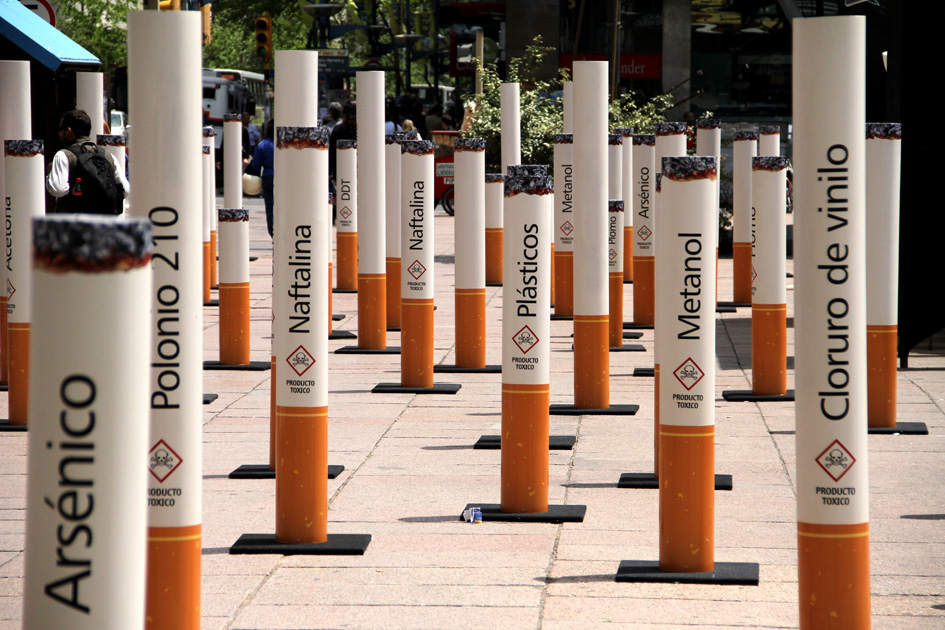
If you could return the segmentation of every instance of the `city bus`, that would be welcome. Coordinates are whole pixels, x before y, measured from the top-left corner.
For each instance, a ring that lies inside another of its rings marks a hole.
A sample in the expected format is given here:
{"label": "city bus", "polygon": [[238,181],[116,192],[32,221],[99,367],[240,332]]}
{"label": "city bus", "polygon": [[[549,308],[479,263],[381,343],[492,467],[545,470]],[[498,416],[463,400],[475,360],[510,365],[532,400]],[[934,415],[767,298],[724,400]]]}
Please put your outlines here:
{"label": "city bus", "polygon": [[250,112],[252,122],[261,129],[265,118],[269,117],[268,107],[270,102],[268,88],[262,74],[247,71],[227,69],[203,69],[203,80],[202,103],[204,125],[216,127],[215,145],[218,150],[222,141],[223,118],[227,114],[239,114]]}

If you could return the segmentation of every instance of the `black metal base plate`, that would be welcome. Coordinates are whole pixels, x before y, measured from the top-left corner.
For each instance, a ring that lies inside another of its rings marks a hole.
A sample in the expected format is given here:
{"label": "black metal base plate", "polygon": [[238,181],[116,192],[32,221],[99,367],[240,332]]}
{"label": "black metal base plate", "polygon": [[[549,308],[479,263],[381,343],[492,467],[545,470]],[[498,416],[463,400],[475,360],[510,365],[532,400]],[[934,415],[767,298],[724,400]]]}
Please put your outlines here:
{"label": "black metal base plate", "polygon": [[[659,484],[655,477],[654,473],[621,473],[617,487],[624,489],[659,489]],[[729,474],[715,474],[714,487],[715,491],[733,491],[733,477]]]}
{"label": "black metal base plate", "polygon": [[631,340],[639,339],[643,337],[643,333],[634,331],[624,331],[622,339]]}
{"label": "black metal base plate", "polygon": [[637,324],[633,322],[623,322],[623,330],[651,330],[655,327],[651,324]]}
{"label": "black metal base plate", "polygon": [[715,311],[717,313],[728,314],[737,312],[736,306],[728,305],[717,305]]}
{"label": "black metal base plate", "polygon": [[[572,450],[576,442],[576,437],[571,435],[549,435],[549,450]],[[482,435],[472,448],[479,449],[494,450],[501,449],[501,435]]]}
{"label": "black metal base plate", "polygon": [[[228,476],[229,479],[275,479],[275,471],[270,469],[267,464],[256,465],[248,464],[239,467],[233,471]],[[327,479],[336,479],[344,470],[344,465],[328,465],[328,470]]]}
{"label": "black metal base plate", "polygon": [[4,392],[8,391],[8,385],[6,384],[0,384],[0,392]]}
{"label": "black metal base plate", "polygon": [[[483,521],[504,522],[539,523],[551,523],[558,524],[568,522],[583,522],[586,512],[586,505],[548,505],[548,512],[536,513],[520,513],[502,512],[499,504],[468,503],[465,509],[476,507],[481,509]],[[464,520],[461,511],[459,519]]]}
{"label": "black metal base plate", "polygon": [[421,394],[456,394],[461,388],[461,384],[449,383],[436,383],[431,387],[427,388],[421,387],[405,387],[398,383],[381,383],[372,388],[372,393],[398,393]]}
{"label": "black metal base plate", "polygon": [[0,419],[0,432],[23,432],[27,431],[27,425],[12,425],[8,419]]}
{"label": "black metal base plate", "polygon": [[487,365],[482,368],[473,368],[461,367],[453,365],[434,365],[434,373],[459,373],[482,374],[486,374],[501,373],[502,369],[501,365]]}
{"label": "black metal base plate", "polygon": [[655,377],[655,368],[635,368],[633,372],[633,377]]}
{"label": "black metal base plate", "polygon": [[375,349],[361,348],[357,346],[345,346],[335,350],[334,354],[352,354],[375,355],[387,355],[400,354],[400,346],[389,346],[385,348]]}
{"label": "black metal base plate", "polygon": [[203,404],[210,404],[218,398],[218,394],[212,393],[204,393],[203,396]]}
{"label": "black metal base plate", "polygon": [[573,316],[567,315],[557,315],[553,314],[549,317],[553,321],[573,321]]}
{"label": "black metal base plate", "polygon": [[552,404],[549,410],[550,415],[578,416],[579,415],[635,415],[639,409],[639,405],[634,404],[622,405],[611,405],[610,407],[601,409],[583,409],[577,408],[573,405],[563,404]]}
{"label": "black metal base plate", "polygon": [[341,321],[346,318],[346,315],[342,313],[334,313],[332,316],[332,321]]}
{"label": "black metal base plate", "polygon": [[726,390],[722,392],[723,399],[730,402],[793,402],[795,399],[795,390],[789,389],[785,395],[755,395],[752,390]]}
{"label": "black metal base plate", "polygon": [[344,294],[350,294],[357,293],[357,289],[345,289],[333,288],[333,293]]}
{"label": "black metal base plate", "polygon": [[263,371],[271,369],[271,361],[264,362],[260,361],[252,361],[247,364],[239,365],[234,365],[224,364],[218,361],[203,361],[203,370],[217,370],[240,371]]}
{"label": "black metal base plate", "polygon": [[928,428],[926,424],[921,422],[900,422],[894,428],[876,427],[868,427],[868,434],[877,435],[928,435]]}
{"label": "black metal base plate", "polygon": [[638,344],[625,344],[619,347],[610,347],[609,350],[611,352],[645,352],[646,348],[642,345]]}
{"label": "black metal base plate", "polygon": [[357,335],[351,331],[345,330],[338,330],[332,331],[329,335],[329,340],[348,339],[356,339]]}
{"label": "black metal base plate", "polygon": [[759,582],[759,563],[714,562],[714,571],[691,573],[663,571],[659,569],[659,561],[651,561],[625,560],[620,562],[615,579],[618,582],[658,583],[702,584],[725,585],[742,585],[757,586]]}
{"label": "black metal base plate", "polygon": [[203,306],[208,307],[218,307],[219,305],[219,300],[215,299],[212,300],[203,302]]}
{"label": "black metal base plate", "polygon": [[371,534],[329,534],[326,542],[305,544],[301,543],[282,543],[276,542],[274,534],[243,534],[229,550],[230,555],[247,554],[309,555],[363,555],[371,541]]}
{"label": "black metal base plate", "polygon": [[501,283],[491,283],[487,282],[486,285],[486,287],[501,287],[504,285]]}
{"label": "black metal base plate", "polygon": [[752,304],[748,303],[724,302],[717,302],[717,308],[717,312],[723,312],[718,310],[720,308],[728,307],[731,308],[750,308]]}
{"label": "black metal base plate", "polygon": [[399,327],[387,327],[386,330],[388,332],[401,332],[401,328]]}

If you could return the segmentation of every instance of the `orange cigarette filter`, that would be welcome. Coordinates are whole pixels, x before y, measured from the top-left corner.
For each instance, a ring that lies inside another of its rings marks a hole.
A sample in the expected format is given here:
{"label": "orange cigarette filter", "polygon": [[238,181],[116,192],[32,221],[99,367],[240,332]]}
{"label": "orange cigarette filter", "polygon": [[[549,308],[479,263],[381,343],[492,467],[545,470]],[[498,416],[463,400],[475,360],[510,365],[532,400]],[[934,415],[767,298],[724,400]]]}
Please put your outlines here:
{"label": "orange cigarette filter", "polygon": [[363,349],[386,349],[386,276],[382,274],[358,274],[358,346]]}
{"label": "orange cigarette filter", "polygon": [[733,246],[733,298],[736,303],[751,303],[752,299],[751,294],[751,263],[752,249],[750,243],[743,243],[735,242]]}
{"label": "orange cigarette filter", "polygon": [[401,385],[405,387],[416,387],[427,388],[434,386],[433,363],[433,343],[434,301],[430,299],[406,299],[402,301],[401,362]]}
{"label": "orange cigarette filter", "polygon": [[7,328],[8,328],[8,300],[5,294],[0,300],[0,384],[8,384],[8,374],[9,360]]}
{"label": "orange cigarette filter", "polygon": [[277,509],[275,535],[277,542],[307,544],[327,542],[327,516],[328,506],[327,485],[328,465],[327,461],[328,437],[327,407],[289,407],[277,406],[276,487],[276,503]]}
{"label": "orange cigarette filter", "polygon": [[217,258],[218,254],[217,239],[217,230],[211,230],[210,235],[210,288],[218,286],[218,273]]}
{"label": "orange cigarette filter", "polygon": [[862,629],[871,627],[870,608],[869,523],[828,525],[798,522],[800,628]]}
{"label": "orange cigarette filter", "polygon": [[752,392],[757,395],[785,395],[787,390],[786,333],[786,304],[752,304]]}
{"label": "orange cigarette filter", "polygon": [[554,283],[556,287],[554,304],[556,315],[567,317],[573,316],[573,252],[561,252],[557,251],[554,253],[555,267]]}
{"label": "orange cigarette filter", "polygon": [[897,423],[897,389],[897,325],[867,325],[868,409],[868,426],[878,428],[894,428]]}
{"label": "orange cigarette filter", "polygon": [[210,241],[203,242],[203,302],[206,303],[211,301],[211,256]]}
{"label": "orange cigarette filter", "polygon": [[337,288],[343,290],[358,290],[357,260],[357,232],[337,232]]}
{"label": "orange cigarette filter", "polygon": [[486,355],[485,344],[485,289],[455,289],[456,336],[456,366],[464,368],[485,368]]}
{"label": "orange cigarette filter", "polygon": [[146,597],[145,628],[152,630],[181,629],[199,629],[201,624],[200,603],[201,580],[202,529],[200,524],[191,526],[173,527],[148,527],[147,559],[149,574]]}
{"label": "orange cigarette filter", "polygon": [[609,329],[609,317],[605,315],[574,316],[574,404],[576,408],[609,408],[609,347],[608,343]]}
{"label": "orange cigarette filter", "polygon": [[502,389],[501,487],[501,511],[516,513],[539,513],[548,511],[548,477],[549,455],[548,447],[549,423],[549,386],[545,384],[503,384]]}
{"label": "orange cigarette filter", "polygon": [[486,228],[485,232],[486,252],[486,280],[487,284],[502,284],[503,256],[503,228]]}
{"label": "orange cigarette filter", "polygon": [[706,572],[714,570],[714,426],[692,426],[660,425],[660,475],[660,570],[674,572]]}
{"label": "orange cigarette filter", "polygon": [[624,251],[623,270],[624,282],[631,283],[634,281],[634,262],[632,254],[633,232],[633,227],[624,225]]}
{"label": "orange cigarette filter", "polygon": [[386,260],[386,281],[387,285],[386,290],[386,324],[388,328],[397,329],[402,327],[401,315],[401,258],[392,258],[388,257]]}
{"label": "orange cigarette filter", "polygon": [[655,257],[634,257],[634,269],[635,277],[633,291],[633,321],[640,325],[653,325],[655,321]]}
{"label": "orange cigarette filter", "polygon": [[11,425],[23,426],[27,425],[28,407],[30,323],[8,323],[6,340],[8,348],[9,366],[8,378],[9,384],[9,421]]}
{"label": "orange cigarette filter", "polygon": [[227,365],[247,365],[250,360],[250,351],[249,328],[250,324],[249,307],[249,282],[244,283],[221,283],[219,289],[220,319],[220,363]]}
{"label": "orange cigarette filter", "polygon": [[614,348],[618,348],[623,346],[623,284],[624,280],[622,272],[611,272],[609,275],[609,347]]}

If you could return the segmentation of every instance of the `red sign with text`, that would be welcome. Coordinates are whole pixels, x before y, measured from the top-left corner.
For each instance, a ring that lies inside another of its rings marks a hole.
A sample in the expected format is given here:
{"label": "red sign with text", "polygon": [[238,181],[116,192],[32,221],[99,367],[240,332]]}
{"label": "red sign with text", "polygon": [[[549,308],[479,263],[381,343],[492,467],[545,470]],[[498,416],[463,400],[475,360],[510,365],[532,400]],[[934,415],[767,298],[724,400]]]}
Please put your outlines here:
{"label": "red sign with text", "polygon": [[[661,79],[661,54],[620,54],[620,78],[641,79]],[[609,56],[603,53],[582,53],[577,56],[577,60],[604,61],[609,60]],[[572,69],[574,55],[570,53],[560,53],[560,67]]]}

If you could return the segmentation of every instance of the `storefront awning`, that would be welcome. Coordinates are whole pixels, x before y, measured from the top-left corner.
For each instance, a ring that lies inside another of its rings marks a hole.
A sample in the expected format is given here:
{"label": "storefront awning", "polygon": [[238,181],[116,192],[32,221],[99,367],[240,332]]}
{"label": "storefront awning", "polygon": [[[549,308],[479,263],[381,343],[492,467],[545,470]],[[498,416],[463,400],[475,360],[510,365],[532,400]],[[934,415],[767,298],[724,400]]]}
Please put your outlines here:
{"label": "storefront awning", "polygon": [[52,71],[64,66],[68,67],[85,66],[96,67],[100,65],[100,60],[26,7],[17,0],[0,0],[0,36],[4,37],[30,57]]}

